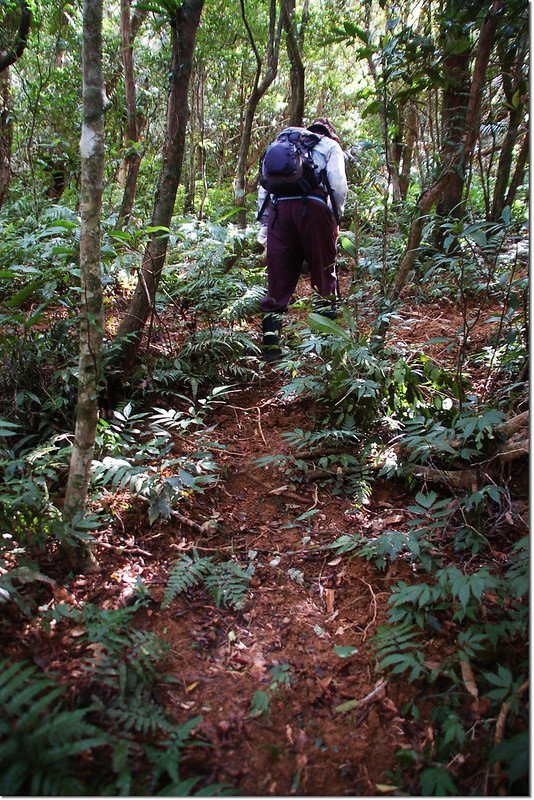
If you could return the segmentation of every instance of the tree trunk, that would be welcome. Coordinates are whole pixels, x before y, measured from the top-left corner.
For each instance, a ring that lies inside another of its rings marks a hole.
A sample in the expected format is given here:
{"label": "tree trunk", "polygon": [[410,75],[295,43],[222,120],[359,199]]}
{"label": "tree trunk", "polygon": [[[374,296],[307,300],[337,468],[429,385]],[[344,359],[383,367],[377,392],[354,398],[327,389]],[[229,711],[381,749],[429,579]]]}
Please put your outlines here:
{"label": "tree trunk", "polygon": [[128,155],[126,156],[127,174],[121,206],[119,213],[119,223],[128,223],[133,209],[138,176],[141,160],[138,144],[139,137],[133,55],[133,40],[131,28],[130,0],[121,0],[121,33],[122,55],[124,73],[127,120],[127,137]]}
{"label": "tree trunk", "polygon": [[503,8],[503,0],[494,0],[491,10],[482,24],[474,67],[465,121],[464,144],[462,150],[452,155],[451,159],[438,179],[420,195],[416,208],[415,217],[412,223],[406,248],[387,295],[389,300],[394,300],[398,297],[415,262],[418,253],[424,227],[427,221],[426,216],[437,202],[443,197],[460,166],[470,162],[479,133],[479,118],[483,85],[493,43],[498,20],[498,12]]}
{"label": "tree trunk", "polygon": [[[102,0],[84,0],[83,9],[83,123],[80,143],[81,161],[81,209],[80,264],[82,299],[80,314],[80,351],[75,433],[63,513],[65,522],[75,524],[77,517],[83,516],[94,450],[98,412],[98,387],[101,369],[101,349],[103,333],[103,300],[101,276],[101,216],[104,160],[104,117],[102,59]],[[72,567],[82,571],[98,569],[98,565],[91,549],[70,539],[63,543]]]}
{"label": "tree trunk", "polygon": [[22,56],[27,44],[27,40],[31,26],[31,16],[30,7],[26,0],[22,0],[21,5],[19,28],[12,46],[0,50],[0,73],[12,65]]}
{"label": "tree trunk", "polygon": [[522,183],[527,160],[529,155],[529,131],[527,130],[522,143],[517,160],[515,169],[505,201],[504,206],[511,206],[514,201],[517,190]]}
{"label": "tree trunk", "polygon": [[295,0],[283,0],[284,26],[286,33],[286,44],[290,65],[290,93],[288,113],[290,126],[302,127],[303,123],[305,104],[305,69],[302,56],[303,50],[305,27],[309,18],[308,9],[308,0],[304,2],[300,31],[297,33],[295,22]]}
{"label": "tree trunk", "polygon": [[407,193],[410,183],[410,175],[415,145],[418,135],[418,127],[419,121],[417,107],[415,103],[411,103],[409,107],[406,128],[406,137],[402,155],[402,168],[399,177],[399,184],[402,201],[406,200]]}
{"label": "tree trunk", "polygon": [[245,204],[246,188],[247,158],[251,142],[253,121],[258,104],[265,93],[276,77],[278,66],[279,49],[283,16],[283,4],[281,8],[277,23],[276,18],[276,0],[270,0],[269,29],[268,40],[266,52],[266,64],[265,73],[262,80],[263,63],[258,51],[245,11],[245,0],[240,0],[242,16],[256,61],[256,70],[253,87],[248,99],[245,112],[234,187],[234,205],[240,209],[237,218],[238,225],[244,228],[246,224],[246,208]]}
{"label": "tree trunk", "polygon": [[9,69],[5,69],[3,73],[0,73],[0,209],[6,198],[9,187],[11,175],[11,159],[12,153],[13,131]]}
{"label": "tree trunk", "polygon": [[197,77],[194,69],[191,74],[190,83],[190,111],[188,133],[188,146],[189,150],[187,159],[184,156],[184,177],[183,182],[185,190],[183,210],[185,214],[194,214],[195,209],[196,193],[197,153],[196,113],[197,97]]}
{"label": "tree trunk", "polygon": [[[466,119],[470,88],[470,50],[457,54],[448,54],[444,60],[444,73],[447,81],[442,100],[442,128],[441,169],[447,170],[449,163],[454,162],[456,166],[450,176],[437,205],[437,211],[440,217],[461,219],[464,215],[463,195],[466,172],[468,165],[462,156],[466,127]],[[447,42],[450,46],[454,40],[448,35]],[[438,228],[438,245],[441,244],[441,234]],[[459,35],[464,37],[463,29]]]}
{"label": "tree trunk", "polygon": [[[382,60],[382,74],[378,74],[377,65],[371,53],[367,59],[377,98],[379,110],[379,116],[383,140],[385,158],[388,176],[388,182],[384,199],[385,216],[387,219],[387,208],[390,186],[392,191],[393,203],[399,206],[401,202],[401,194],[397,164],[395,160],[392,143],[390,139],[387,102],[388,96],[387,70]],[[371,41],[371,4],[367,4],[366,29],[368,41]],[[383,249],[387,244],[387,240],[383,239]]]}
{"label": "tree trunk", "polygon": [[505,203],[505,198],[512,168],[513,160],[513,152],[518,139],[520,124],[523,117],[524,104],[520,96],[520,88],[523,81],[523,66],[529,41],[523,39],[518,47],[515,62],[513,58],[514,51],[505,52],[503,45],[499,50],[503,87],[509,111],[509,118],[507,131],[501,146],[494,187],[490,216],[490,220],[496,222],[500,220]]}
{"label": "tree trunk", "polygon": [[[176,11],[172,23],[173,42],[171,64],[171,82],[168,100],[166,137],[163,149],[162,165],[152,213],[151,226],[155,228],[168,228],[171,223],[178,187],[182,171],[187,123],[189,115],[188,93],[196,35],[200,20],[204,0],[185,0]],[[145,323],[154,308],[155,297],[167,251],[167,234],[160,230],[152,233],[144,255],[139,279],[127,312],[118,332],[118,339],[123,341],[120,355],[114,367],[123,368],[130,364],[138,348]]]}

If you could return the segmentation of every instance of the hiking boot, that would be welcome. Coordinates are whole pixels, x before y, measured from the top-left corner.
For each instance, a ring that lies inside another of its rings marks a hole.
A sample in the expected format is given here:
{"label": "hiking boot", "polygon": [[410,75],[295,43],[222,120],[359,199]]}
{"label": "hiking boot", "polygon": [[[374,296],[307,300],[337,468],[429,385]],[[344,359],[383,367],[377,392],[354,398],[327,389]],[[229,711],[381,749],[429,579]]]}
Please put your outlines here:
{"label": "hiking boot", "polygon": [[280,360],[282,357],[282,351],[280,345],[280,334],[282,323],[280,314],[276,313],[265,313],[262,318],[263,345],[262,348],[263,358],[265,362],[270,363]]}
{"label": "hiking boot", "polygon": [[313,302],[313,311],[329,319],[334,320],[339,316],[336,307],[336,301],[317,297]]}

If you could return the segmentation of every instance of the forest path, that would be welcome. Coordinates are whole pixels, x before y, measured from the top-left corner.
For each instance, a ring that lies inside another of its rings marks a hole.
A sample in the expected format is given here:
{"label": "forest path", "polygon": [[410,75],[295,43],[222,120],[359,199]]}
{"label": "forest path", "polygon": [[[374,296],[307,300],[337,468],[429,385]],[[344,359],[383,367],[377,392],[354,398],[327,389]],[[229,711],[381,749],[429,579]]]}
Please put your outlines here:
{"label": "forest path", "polygon": [[[178,679],[171,689],[162,690],[162,700],[176,718],[183,722],[199,714],[203,719],[200,727],[214,747],[192,749],[185,758],[183,769],[229,785],[242,795],[374,796],[394,762],[394,752],[403,747],[422,745],[412,740],[421,734],[403,718],[400,708],[413,694],[411,687],[390,686],[375,670],[369,640],[384,614],[389,588],[405,565],[395,565],[384,575],[364,560],[338,556],[326,547],[343,533],[366,529],[379,530],[394,520],[403,503],[397,502],[390,489],[377,488],[364,512],[344,513],[351,508],[350,499],[308,482],[294,487],[279,466],[258,466],[258,457],[290,452],[284,433],[298,427],[308,431],[314,424],[314,410],[307,401],[283,400],[277,392],[285,380],[273,370],[262,382],[234,392],[215,414],[217,440],[228,448],[222,457],[223,479],[217,488],[194,500],[189,513],[199,522],[215,517],[219,521],[217,533],[202,538],[183,526],[161,526],[157,539],[145,545],[153,550],[155,542],[161,558],[151,591],[155,600],[161,599],[172,560],[183,552],[236,559],[245,568],[252,561],[255,571],[242,610],[215,607],[204,587],[177,596],[167,609],[145,611],[144,624],[172,644],[165,670]],[[295,519],[306,512],[315,512],[300,522]]]}

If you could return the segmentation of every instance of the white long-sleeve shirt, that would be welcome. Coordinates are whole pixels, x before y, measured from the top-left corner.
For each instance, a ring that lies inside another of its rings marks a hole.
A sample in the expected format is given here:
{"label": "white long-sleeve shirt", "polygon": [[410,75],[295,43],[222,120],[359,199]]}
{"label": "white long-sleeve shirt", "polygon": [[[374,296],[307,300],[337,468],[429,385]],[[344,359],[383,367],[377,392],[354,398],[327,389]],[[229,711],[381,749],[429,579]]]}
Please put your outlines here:
{"label": "white long-sleeve shirt", "polygon": [[[346,176],[344,154],[338,142],[327,136],[323,136],[311,152],[313,160],[320,170],[325,170],[328,178],[339,216],[343,215],[348,186]],[[266,189],[260,185],[258,193],[257,213],[259,213],[264,203],[267,193]],[[266,227],[268,204],[260,221],[262,228]],[[266,239],[266,231],[261,230],[257,240],[263,243]],[[307,134],[311,133],[307,129],[299,128],[290,128],[294,130],[299,130]],[[327,202],[330,206],[330,197]]]}

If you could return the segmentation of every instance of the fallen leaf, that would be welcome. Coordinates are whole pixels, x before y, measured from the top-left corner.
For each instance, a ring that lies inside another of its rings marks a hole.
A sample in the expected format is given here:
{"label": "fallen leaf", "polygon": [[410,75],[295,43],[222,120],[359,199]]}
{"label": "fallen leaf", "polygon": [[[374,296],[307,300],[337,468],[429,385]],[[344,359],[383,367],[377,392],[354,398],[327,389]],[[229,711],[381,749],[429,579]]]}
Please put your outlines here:
{"label": "fallen leaf", "polygon": [[388,525],[397,523],[403,521],[404,518],[403,515],[396,513],[398,514],[387,515],[389,516],[384,516],[383,521]]}
{"label": "fallen leaf", "polygon": [[465,661],[461,661],[460,664],[462,676],[465,686],[468,692],[477,700],[479,696],[478,688],[475,681],[473,672],[469,662]]}
{"label": "fallen leaf", "polygon": [[335,566],[341,562],[343,557],[339,556],[328,562],[326,563],[330,566]]}
{"label": "fallen leaf", "polygon": [[294,745],[294,741],[292,729],[290,725],[288,725],[290,724],[286,725],[286,735],[288,742],[290,745]]}
{"label": "fallen leaf", "polygon": [[358,652],[358,648],[351,646],[344,646],[336,645],[332,648],[335,654],[342,658],[346,658]]}
{"label": "fallen leaf", "polygon": [[343,713],[356,709],[360,703],[360,700],[356,699],[352,699],[341,704],[335,707],[335,711],[338,713]]}
{"label": "fallen leaf", "polygon": [[190,693],[191,692],[199,685],[199,682],[197,680],[186,687],[186,693]]}
{"label": "fallen leaf", "polygon": [[333,589],[326,589],[324,590],[326,609],[327,613],[332,613],[334,610],[334,603],[335,593]]}

